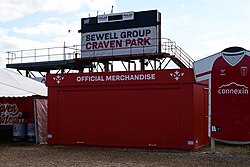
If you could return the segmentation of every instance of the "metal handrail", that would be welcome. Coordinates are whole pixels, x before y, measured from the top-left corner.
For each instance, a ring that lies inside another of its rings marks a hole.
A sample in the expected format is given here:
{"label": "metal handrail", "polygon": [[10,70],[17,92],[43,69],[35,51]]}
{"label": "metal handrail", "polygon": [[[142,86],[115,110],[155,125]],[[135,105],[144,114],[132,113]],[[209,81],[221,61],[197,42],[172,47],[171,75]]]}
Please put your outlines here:
{"label": "metal handrail", "polygon": [[[23,50],[9,51],[7,52],[8,56],[8,64],[19,63],[38,62],[45,61],[66,60],[70,59],[79,58],[84,54],[87,53],[84,51],[80,49],[84,46],[78,45],[74,45],[72,46],[55,47],[47,48],[31,49]],[[192,68],[194,60],[186,53],[183,49],[176,45],[176,42],[169,40],[171,39],[165,38],[161,38],[161,44],[159,53],[167,53],[175,58],[179,59],[186,67],[191,68]],[[111,55],[111,56],[115,56],[114,53],[115,51],[125,49],[129,49],[129,54],[133,56],[133,51],[139,48],[144,52],[139,54],[144,54],[147,47],[152,47],[152,45],[150,46],[131,47],[121,48],[113,48],[103,49],[101,50],[99,49],[88,51],[93,53],[93,55],[101,51],[110,51]],[[158,42],[156,46],[158,49]],[[154,40],[159,40],[157,39],[151,39]]]}
{"label": "metal handrail", "polygon": [[[170,40],[170,39],[165,38],[161,40],[165,42],[163,42],[163,48],[165,48],[164,52],[168,53],[173,56],[180,60],[186,67],[191,68],[192,68],[194,60],[186,53],[183,49],[176,45],[176,42]],[[165,46],[166,45],[168,46]]]}

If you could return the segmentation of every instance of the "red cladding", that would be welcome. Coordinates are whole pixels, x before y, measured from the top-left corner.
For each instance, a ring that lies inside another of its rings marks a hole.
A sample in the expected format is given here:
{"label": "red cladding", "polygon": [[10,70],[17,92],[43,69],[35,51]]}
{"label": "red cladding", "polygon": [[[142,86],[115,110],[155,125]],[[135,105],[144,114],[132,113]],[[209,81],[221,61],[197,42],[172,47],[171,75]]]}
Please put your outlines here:
{"label": "red cladding", "polygon": [[49,88],[48,105],[48,128],[49,144],[80,144],[90,146],[131,147],[152,148],[168,148],[193,150],[207,143],[207,93],[204,85],[199,85],[194,83],[193,69],[178,69],[176,70],[142,71],[124,72],[98,73],[54,74],[47,74],[46,83]]}
{"label": "red cladding", "polygon": [[11,125],[15,123],[23,123],[27,124],[28,123],[34,123],[34,111],[33,98],[31,97],[27,97],[9,98],[1,97],[0,100],[0,125]]}

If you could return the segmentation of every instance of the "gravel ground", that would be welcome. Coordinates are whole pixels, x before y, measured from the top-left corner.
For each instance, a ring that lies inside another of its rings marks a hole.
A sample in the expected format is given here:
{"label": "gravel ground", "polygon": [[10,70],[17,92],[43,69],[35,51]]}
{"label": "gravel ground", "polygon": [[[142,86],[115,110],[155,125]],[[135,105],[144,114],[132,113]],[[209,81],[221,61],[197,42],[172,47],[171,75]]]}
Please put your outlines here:
{"label": "gravel ground", "polygon": [[215,154],[209,154],[210,147],[204,147],[195,152],[180,151],[172,150],[155,150],[133,149],[105,148],[82,147],[70,146],[56,146],[38,145],[23,143],[14,143],[10,144],[0,144],[0,167],[12,167],[16,166],[29,167],[43,166],[46,167],[63,166],[88,167],[92,166],[97,167],[121,167],[125,166],[148,167],[175,166],[175,167],[182,166],[207,166],[211,167],[215,166],[224,167],[233,167],[242,166],[250,167],[250,145],[238,147],[240,146],[221,145],[217,146]]}

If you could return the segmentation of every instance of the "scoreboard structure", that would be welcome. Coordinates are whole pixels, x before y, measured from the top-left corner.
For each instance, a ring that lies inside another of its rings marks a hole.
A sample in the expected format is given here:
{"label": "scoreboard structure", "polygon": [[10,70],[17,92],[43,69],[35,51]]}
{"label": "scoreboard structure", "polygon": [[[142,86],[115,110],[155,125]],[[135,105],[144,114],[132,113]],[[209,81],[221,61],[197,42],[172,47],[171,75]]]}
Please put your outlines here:
{"label": "scoreboard structure", "polygon": [[117,56],[126,55],[142,54],[153,53],[161,53],[161,13],[156,10],[149,10],[151,11],[134,12],[114,13],[103,15],[99,15],[95,17],[83,18],[81,20],[81,30],[78,31],[81,33],[81,58],[90,57]]}
{"label": "scoreboard structure", "polygon": [[24,50],[8,51],[8,61],[7,68],[13,68],[19,70],[25,70],[25,76],[34,76],[34,71],[39,73],[43,77],[48,73],[65,73],[65,71],[92,72],[108,72],[119,71],[154,70],[167,69],[168,66],[175,65],[180,68],[192,68],[194,60],[181,48],[173,41],[167,38],[163,38],[161,35],[161,13],[157,10],[150,10],[135,12],[132,11],[126,12],[105,14],[92,17],[81,18],[81,29],[78,31],[81,38],[81,45],[66,46],[64,41],[64,47],[57,47],[34,49]]}

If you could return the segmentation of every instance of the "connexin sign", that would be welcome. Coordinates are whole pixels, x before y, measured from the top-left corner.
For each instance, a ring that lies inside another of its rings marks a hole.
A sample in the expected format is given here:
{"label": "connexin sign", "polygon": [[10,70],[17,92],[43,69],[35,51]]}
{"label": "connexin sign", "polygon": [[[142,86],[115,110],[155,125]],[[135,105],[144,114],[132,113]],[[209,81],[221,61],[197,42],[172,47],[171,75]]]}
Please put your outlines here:
{"label": "connexin sign", "polygon": [[113,14],[104,15],[100,15],[96,17],[88,18],[82,18],[82,26],[80,31],[81,33],[81,45],[82,57],[98,57],[102,56],[125,55],[149,53],[156,53],[160,52],[160,13],[156,10],[152,11],[136,12],[129,12]]}

